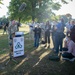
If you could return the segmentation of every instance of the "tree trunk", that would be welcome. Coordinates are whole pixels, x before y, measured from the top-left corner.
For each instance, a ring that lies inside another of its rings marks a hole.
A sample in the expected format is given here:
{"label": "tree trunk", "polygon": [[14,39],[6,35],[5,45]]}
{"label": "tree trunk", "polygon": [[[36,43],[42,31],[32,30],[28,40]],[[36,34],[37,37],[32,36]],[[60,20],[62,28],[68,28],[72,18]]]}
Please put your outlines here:
{"label": "tree trunk", "polygon": [[19,22],[20,24],[21,18],[20,16],[18,20]]}
{"label": "tree trunk", "polygon": [[35,13],[36,1],[32,1],[32,21],[34,21],[36,16],[35,17]]}

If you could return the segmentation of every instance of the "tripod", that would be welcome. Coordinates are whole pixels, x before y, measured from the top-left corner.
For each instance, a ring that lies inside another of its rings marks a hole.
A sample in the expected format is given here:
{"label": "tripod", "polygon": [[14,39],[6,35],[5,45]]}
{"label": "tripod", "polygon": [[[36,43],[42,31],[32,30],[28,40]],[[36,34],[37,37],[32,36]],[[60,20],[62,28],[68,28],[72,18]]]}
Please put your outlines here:
{"label": "tripod", "polygon": [[14,45],[10,44],[10,50],[9,55],[9,59],[6,63],[5,65],[6,65],[11,61],[15,62],[16,64],[17,62],[17,61],[13,59],[12,50],[13,52],[13,46]]}
{"label": "tripod", "polygon": [[17,62],[17,61],[13,59],[13,57],[11,53],[10,52],[9,57],[10,57],[8,61],[7,61],[5,65],[6,65],[11,61],[15,62],[16,64]]}

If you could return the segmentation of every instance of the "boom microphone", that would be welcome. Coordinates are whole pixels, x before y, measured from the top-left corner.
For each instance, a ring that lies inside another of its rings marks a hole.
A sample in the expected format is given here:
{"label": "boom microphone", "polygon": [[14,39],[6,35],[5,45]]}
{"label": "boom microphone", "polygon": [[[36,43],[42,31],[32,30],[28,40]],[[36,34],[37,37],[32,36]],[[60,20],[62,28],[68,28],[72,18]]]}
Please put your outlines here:
{"label": "boom microphone", "polygon": [[26,3],[24,1],[19,8],[20,13],[21,12],[24,11],[26,7]]}

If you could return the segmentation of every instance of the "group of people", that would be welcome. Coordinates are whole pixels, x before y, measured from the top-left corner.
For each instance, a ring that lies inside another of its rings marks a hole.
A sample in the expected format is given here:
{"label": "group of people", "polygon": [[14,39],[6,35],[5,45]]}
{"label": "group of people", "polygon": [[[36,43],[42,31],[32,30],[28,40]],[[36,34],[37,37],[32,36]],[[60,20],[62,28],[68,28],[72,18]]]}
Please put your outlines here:
{"label": "group of people", "polygon": [[[62,54],[62,57],[67,60],[73,60],[71,61],[75,60],[72,58],[75,58],[75,21],[74,20],[70,21],[69,22],[65,24],[63,18],[62,18],[58,21],[60,22],[54,22],[53,24],[49,21],[45,22],[47,23],[42,23],[38,24],[40,23],[35,23],[33,20],[33,22],[30,26],[29,24],[30,28],[30,34],[29,32],[30,36],[29,36],[33,41],[34,39],[34,47],[36,47],[36,49],[39,45],[40,40],[43,45],[44,43],[44,47],[47,48],[45,49],[50,48],[50,42],[51,44],[50,39],[51,36],[52,38],[53,44],[54,48],[53,46],[54,53],[58,54],[56,55]],[[10,22],[7,29],[8,29],[9,41],[10,47],[11,45],[11,50],[13,50],[12,42],[12,38],[15,36],[15,32],[19,31],[18,30],[18,26],[16,21],[15,23],[14,19],[13,21],[10,21]],[[66,28],[66,32],[64,35],[65,26]],[[64,47],[63,45],[64,43]]]}
{"label": "group of people", "polygon": [[67,30],[65,39],[64,40],[64,48],[61,50],[63,50],[63,54],[62,55],[63,59],[69,60],[70,61],[74,61],[75,59],[75,21],[71,20],[73,21],[69,21],[66,25]]}
{"label": "group of people", "polygon": [[[34,47],[38,47],[39,45],[40,39],[41,39],[41,41],[46,45],[43,47],[50,48],[50,36],[52,36],[53,45],[54,47],[53,46],[54,53],[58,54],[56,55],[62,54],[62,57],[70,60],[71,59],[75,57],[75,28],[74,30],[75,26],[75,21],[72,21],[74,20],[67,22],[69,23],[66,23],[65,25],[64,20],[62,17],[59,21],[60,22],[55,23],[57,22],[53,23],[53,26],[52,23],[49,21],[47,21],[45,25],[44,23],[42,24],[37,24],[39,23],[35,24],[34,29],[32,24],[32,31],[34,35]],[[68,39],[69,37],[69,39],[67,42],[64,38]],[[64,33],[65,28],[66,26],[66,33]],[[42,39],[41,38],[42,38],[43,35],[44,41]],[[63,45],[64,43],[64,47]]]}
{"label": "group of people", "polygon": [[[46,42],[45,43],[45,48],[47,45],[47,41],[48,43],[48,47],[50,47],[50,34],[51,26],[49,21],[47,21],[45,26],[43,22],[41,25],[39,23],[35,24],[33,22],[30,26],[30,34],[29,32],[30,36],[28,36],[32,38],[30,39],[34,39],[34,47],[38,47],[39,45],[40,40]],[[44,40],[45,40],[46,41],[44,41]]]}

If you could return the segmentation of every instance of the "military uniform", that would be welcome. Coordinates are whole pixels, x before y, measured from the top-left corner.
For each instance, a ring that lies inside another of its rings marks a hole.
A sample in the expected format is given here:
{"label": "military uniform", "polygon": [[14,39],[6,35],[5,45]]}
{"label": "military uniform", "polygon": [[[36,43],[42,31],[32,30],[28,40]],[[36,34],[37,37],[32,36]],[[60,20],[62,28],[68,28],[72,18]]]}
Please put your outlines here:
{"label": "military uniform", "polygon": [[8,38],[9,44],[13,51],[13,47],[12,49],[13,45],[12,46],[13,43],[13,37],[15,36],[15,32],[17,32],[18,31],[16,22],[13,23],[13,21],[9,23],[8,30]]}

